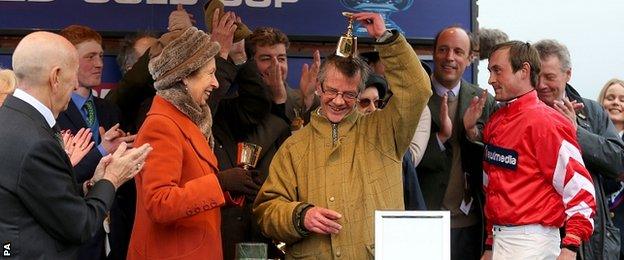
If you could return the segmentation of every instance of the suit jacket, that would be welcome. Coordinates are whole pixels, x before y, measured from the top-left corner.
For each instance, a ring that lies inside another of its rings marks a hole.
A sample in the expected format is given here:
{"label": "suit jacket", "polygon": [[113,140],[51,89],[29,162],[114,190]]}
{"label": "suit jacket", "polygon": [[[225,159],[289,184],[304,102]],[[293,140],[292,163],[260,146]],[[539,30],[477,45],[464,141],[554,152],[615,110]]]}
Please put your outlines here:
{"label": "suit jacket", "polygon": [[[446,142],[444,152],[440,147],[435,133],[439,132],[440,126],[440,121],[439,116],[441,98],[434,92],[428,103],[431,113],[431,132],[426,150],[422,160],[418,166],[417,171],[425,201],[429,210],[436,210],[440,209],[447,187],[452,163],[452,147]],[[463,171],[470,174],[468,180],[472,188],[473,196],[477,195],[479,199],[482,188],[482,162],[483,146],[472,142],[467,139],[465,129],[463,126],[463,117],[473,97],[480,96],[483,90],[474,85],[462,80],[458,97],[458,107],[453,124],[453,134],[457,133],[455,128],[459,127],[462,165]],[[481,130],[494,109],[494,98],[490,94],[483,110],[482,117],[477,121],[477,125]]]}
{"label": "suit jacket", "polygon": [[5,250],[9,246],[8,254],[17,259],[75,259],[79,245],[89,240],[101,226],[105,213],[111,206],[115,191],[114,186],[108,181],[99,181],[84,198],[80,193],[81,188],[76,182],[69,159],[61,146],[54,137],[54,131],[49,126],[42,115],[32,105],[12,96],[8,96],[4,104],[0,109],[0,122],[4,123],[0,130],[0,135],[3,139],[3,143],[0,147],[0,157],[4,161],[0,170],[0,226],[0,240]]}
{"label": "suit jacket", "polygon": [[226,201],[216,176],[217,164],[215,156],[198,126],[172,104],[159,96],[156,96],[146,119],[138,134],[135,144],[139,145],[150,143],[153,149],[142,170],[135,178],[137,193],[136,215],[127,259],[222,259],[220,228],[220,208]]}
{"label": "suit jacket", "polygon": [[572,86],[566,85],[566,96],[571,100],[575,100],[584,104],[583,109],[577,112],[577,138],[582,150],[583,160],[591,176],[595,190],[596,206],[596,213],[593,217],[594,223],[594,231],[590,239],[582,244],[579,254],[581,259],[619,259],[620,245],[620,235],[610,216],[604,189],[604,183],[608,180],[618,179],[624,171],[624,145],[609,117],[601,105],[595,101],[583,98]]}
{"label": "suit jacket", "polygon": [[[96,111],[96,115],[100,126],[105,128],[107,130],[119,122],[119,109],[111,103],[103,99],[97,97],[93,97]],[[74,134],[81,128],[88,128],[79,110],[72,100],[70,100],[67,110],[59,114],[57,121],[58,126],[63,130],[69,129]],[[75,172],[78,183],[81,183],[91,178],[96,167],[102,157],[102,156],[97,147],[97,142],[86,156],[75,166]]]}

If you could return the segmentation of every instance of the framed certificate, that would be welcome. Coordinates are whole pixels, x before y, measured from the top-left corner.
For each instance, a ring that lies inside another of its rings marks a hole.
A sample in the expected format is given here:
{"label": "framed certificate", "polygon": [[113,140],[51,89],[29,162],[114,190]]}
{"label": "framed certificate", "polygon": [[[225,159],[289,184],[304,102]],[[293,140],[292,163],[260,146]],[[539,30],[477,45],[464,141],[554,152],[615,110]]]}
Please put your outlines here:
{"label": "framed certificate", "polygon": [[450,260],[450,213],[447,211],[375,211],[375,259],[379,260],[388,259],[421,259],[444,260]]}

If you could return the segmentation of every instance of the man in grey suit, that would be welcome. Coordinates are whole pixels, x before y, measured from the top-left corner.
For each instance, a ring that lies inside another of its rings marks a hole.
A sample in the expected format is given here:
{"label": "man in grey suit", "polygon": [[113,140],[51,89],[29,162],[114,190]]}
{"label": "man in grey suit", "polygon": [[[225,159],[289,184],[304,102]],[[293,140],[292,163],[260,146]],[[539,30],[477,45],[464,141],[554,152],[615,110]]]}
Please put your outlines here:
{"label": "man in grey suit", "polygon": [[466,135],[474,135],[473,131],[466,132],[463,122],[463,117],[471,102],[485,103],[482,116],[477,124],[476,133],[482,128],[494,107],[493,97],[483,90],[463,80],[462,76],[472,57],[473,46],[469,34],[460,27],[452,26],[441,30],[435,38],[433,56],[435,65],[432,80],[433,93],[428,103],[432,117],[430,138],[423,158],[417,169],[425,202],[429,210],[449,210],[451,214],[451,259],[479,259],[482,251],[483,238],[481,194],[481,181],[482,171],[481,167],[483,148],[481,144],[471,141]]}
{"label": "man in grey suit", "polygon": [[20,259],[74,259],[80,244],[90,239],[101,226],[105,213],[111,206],[116,189],[140,171],[151,148],[148,144],[134,149],[128,149],[124,143],[112,154],[101,160],[92,178],[82,188],[77,184],[71,164],[55,126],[59,113],[66,109],[72,92],[77,87],[78,54],[75,48],[61,36],[46,32],[36,32],[26,36],[17,46],[13,55],[13,67],[18,80],[18,86],[13,96],[9,96],[0,110],[0,135],[3,140],[0,150],[0,157],[3,161],[0,171],[0,240],[2,244],[2,256]]}

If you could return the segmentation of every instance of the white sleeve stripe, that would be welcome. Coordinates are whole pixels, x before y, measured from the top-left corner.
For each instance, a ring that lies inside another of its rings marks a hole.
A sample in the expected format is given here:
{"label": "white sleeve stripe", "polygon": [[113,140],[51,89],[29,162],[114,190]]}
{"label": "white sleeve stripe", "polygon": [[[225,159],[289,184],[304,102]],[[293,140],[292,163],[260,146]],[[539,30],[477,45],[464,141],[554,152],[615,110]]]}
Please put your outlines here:
{"label": "white sleeve stripe", "polygon": [[485,171],[484,169],[482,174],[483,178],[482,180],[483,182],[483,186],[486,187],[488,186],[489,180],[487,173]]}
{"label": "white sleeve stripe", "polygon": [[594,222],[592,218],[591,217],[592,211],[591,207],[584,202],[582,202],[577,205],[566,210],[565,212],[567,216],[566,221],[570,219],[573,216],[578,213],[585,217],[585,218],[591,225],[593,230],[594,228]]}
{"label": "white sleeve stripe", "polygon": [[564,206],[567,207],[568,203],[582,190],[589,192],[595,200],[595,192],[594,187],[592,182],[584,176],[576,172],[575,171],[573,176],[564,187],[564,191],[563,198]]}
{"label": "white sleeve stripe", "polygon": [[563,196],[564,192],[564,184],[566,173],[566,169],[569,162],[570,158],[572,158],[584,166],[584,163],[580,151],[572,144],[565,140],[563,140],[558,153],[557,163],[555,169],[553,177],[553,185],[559,194]]}

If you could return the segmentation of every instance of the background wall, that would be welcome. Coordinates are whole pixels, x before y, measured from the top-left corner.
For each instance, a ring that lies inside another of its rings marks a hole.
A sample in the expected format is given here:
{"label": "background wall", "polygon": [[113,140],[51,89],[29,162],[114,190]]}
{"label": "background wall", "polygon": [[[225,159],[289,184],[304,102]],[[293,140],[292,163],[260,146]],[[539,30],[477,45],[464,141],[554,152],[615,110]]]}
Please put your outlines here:
{"label": "background wall", "polygon": [[[513,39],[534,42],[546,38],[555,39],[566,45],[571,53],[572,67],[572,76],[570,84],[579,91],[583,97],[595,100],[601,87],[610,79],[614,77],[624,78],[624,19],[622,15],[624,8],[624,1],[618,0],[598,0],[594,1],[576,0],[479,0],[477,3],[479,7],[478,20],[480,27],[497,28],[504,31]],[[487,68],[487,61],[481,61],[478,77],[480,86],[488,86],[489,92],[493,93],[492,87],[487,84],[488,75]]]}

